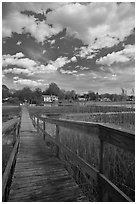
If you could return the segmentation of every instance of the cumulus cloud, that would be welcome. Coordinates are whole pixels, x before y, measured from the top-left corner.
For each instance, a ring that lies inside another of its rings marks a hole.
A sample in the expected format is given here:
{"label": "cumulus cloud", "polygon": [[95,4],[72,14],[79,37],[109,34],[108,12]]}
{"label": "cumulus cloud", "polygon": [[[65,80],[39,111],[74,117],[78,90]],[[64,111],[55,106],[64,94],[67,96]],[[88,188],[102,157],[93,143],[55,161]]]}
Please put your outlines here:
{"label": "cumulus cloud", "polygon": [[50,61],[50,65],[51,63],[55,68],[56,66],[56,70],[57,69],[64,66],[66,64],[70,62],[70,59],[69,61],[67,57],[60,57],[58,58],[54,61]]}
{"label": "cumulus cloud", "polygon": [[122,52],[121,51],[119,52],[114,52],[110,54],[106,55],[108,56],[103,57],[98,60],[97,61],[98,64],[103,64],[103,65],[107,64],[109,66],[115,62],[118,62],[116,63],[121,62],[128,62],[130,59],[128,57],[124,56]]}
{"label": "cumulus cloud", "polygon": [[72,70],[66,70],[60,69],[60,72],[63,74],[73,74],[78,72],[76,70],[70,71]]}
{"label": "cumulus cloud", "polygon": [[45,54],[46,52],[46,50],[42,50],[44,51],[41,53]]}
{"label": "cumulus cloud", "polygon": [[80,67],[81,70],[88,70],[90,68],[88,67]]}
{"label": "cumulus cloud", "polygon": [[15,44],[20,45],[23,43],[20,41],[19,41]]}
{"label": "cumulus cloud", "polygon": [[74,55],[71,59],[72,62],[76,62],[77,60],[77,59]]}
{"label": "cumulus cloud", "polygon": [[[9,7],[11,7],[5,15],[4,13],[3,24],[3,37],[11,37],[13,31],[20,34],[29,32],[38,42],[43,42],[45,39],[57,34],[64,28],[67,28],[67,34],[76,37],[81,40],[86,44],[91,45],[93,49],[97,49],[105,47],[110,47],[118,43],[131,33],[132,30],[135,26],[135,9],[133,3],[125,2],[120,4],[109,2],[103,3],[105,2],[94,2],[86,4],[75,3],[68,3],[64,2],[58,3],[53,2],[51,3],[37,3],[33,3],[29,2],[25,3],[9,3]],[[21,13],[21,11],[28,10],[33,11],[37,13],[41,13],[46,12],[49,7],[53,10],[47,13],[47,21],[39,21],[34,18],[34,16],[28,16]],[[51,27],[47,24],[52,24],[52,27]]]}
{"label": "cumulus cloud", "polygon": [[42,65],[41,65],[37,67],[36,68],[35,73],[51,73],[57,71],[57,67],[56,67],[51,64],[46,65],[48,66]]}
{"label": "cumulus cloud", "polygon": [[4,60],[10,58],[14,58],[12,59],[16,58],[20,58],[24,57],[24,54],[22,52],[18,52],[20,53],[16,53],[15,55],[6,54],[8,55],[3,55],[3,58]]}
{"label": "cumulus cloud", "polygon": [[81,79],[81,77],[85,77],[87,75],[83,73],[79,73],[81,74],[75,74],[73,75],[77,78],[75,79]]}
{"label": "cumulus cloud", "polygon": [[116,62],[117,63],[119,62],[124,63],[129,61],[135,58],[135,45],[127,45],[123,50],[116,52],[112,52],[112,53],[107,55],[107,56],[102,57],[96,61],[97,64],[101,64],[110,66],[111,65]]}
{"label": "cumulus cloud", "polygon": [[29,86],[37,86],[48,85],[42,82],[37,80],[25,79],[17,77],[15,78],[16,77],[13,78],[14,82],[13,80],[14,84],[17,84]]}
{"label": "cumulus cloud", "polygon": [[52,46],[55,42],[55,40],[52,40],[51,43]]}
{"label": "cumulus cloud", "polygon": [[[51,9],[52,10],[57,9],[57,8],[62,6],[68,3],[64,2],[53,2],[55,3],[49,2],[11,2],[9,3],[8,1],[8,4],[4,3],[8,8],[8,13],[9,11],[13,13],[14,11],[18,11],[19,12],[29,10],[27,11],[32,11],[36,13],[41,13],[42,15],[44,11],[45,13],[47,9]],[[5,16],[6,15],[6,11],[5,10],[3,15]]]}
{"label": "cumulus cloud", "polygon": [[83,46],[74,50],[77,50],[75,52],[77,57],[78,56],[82,58],[92,59],[95,55],[96,57],[96,53],[99,52],[94,50],[93,51],[92,46]]}
{"label": "cumulus cloud", "polygon": [[5,74],[9,73],[18,74],[24,74],[30,76],[34,74],[28,69],[14,68],[13,69],[11,68],[7,69],[4,69],[3,72]]}
{"label": "cumulus cloud", "polygon": [[49,65],[44,66],[46,65],[41,65],[38,67],[36,68],[40,71],[37,72],[42,73],[49,73],[57,71],[60,67],[62,67],[66,64],[70,62],[67,57],[60,57],[58,58],[54,61],[50,60],[48,64]]}
{"label": "cumulus cloud", "polygon": [[19,78],[20,77],[17,76],[13,77],[13,80],[18,80]]}
{"label": "cumulus cloud", "polygon": [[29,69],[37,65],[37,63],[35,61],[28,58],[21,58],[25,55],[22,53],[18,53],[14,55],[7,54],[9,55],[3,55],[2,65],[4,66],[13,65],[17,65],[19,67],[27,68]]}
{"label": "cumulus cloud", "polygon": [[50,60],[48,64],[49,65],[44,65],[39,62],[37,62],[28,58],[20,58],[25,56],[24,55],[23,53],[17,53],[14,55],[9,55],[11,54],[5,55],[3,55],[3,67],[7,67],[9,65],[15,65],[19,67],[15,68],[17,67],[6,69],[4,69],[3,72],[5,74],[9,73],[18,74],[22,74],[30,76],[35,74],[44,73],[50,73],[54,72],[58,70],[58,68],[63,67],[65,64],[70,62],[70,60],[66,57],[62,57],[62,56],[58,58],[54,61]]}
{"label": "cumulus cloud", "polygon": [[13,32],[15,32],[19,34],[26,33],[30,33],[32,37],[34,37],[38,42],[42,42],[47,38],[51,37],[51,36],[56,34],[62,30],[63,29],[58,26],[55,26],[51,27],[44,21],[36,21],[36,19],[32,16],[28,16],[17,11],[12,12],[14,13],[10,13],[3,19],[3,23],[2,36],[5,37],[11,37]]}
{"label": "cumulus cloud", "polygon": [[120,4],[108,2],[106,3],[91,3],[84,5],[78,3],[65,5],[56,9],[52,12],[48,13],[47,18],[47,22],[56,25],[62,26],[63,28],[67,28],[68,35],[74,35],[78,38],[82,40],[85,44],[92,45],[92,47],[96,49],[106,47],[110,47],[118,43],[131,33],[131,31],[135,26],[135,9],[133,4],[129,3],[122,3]]}

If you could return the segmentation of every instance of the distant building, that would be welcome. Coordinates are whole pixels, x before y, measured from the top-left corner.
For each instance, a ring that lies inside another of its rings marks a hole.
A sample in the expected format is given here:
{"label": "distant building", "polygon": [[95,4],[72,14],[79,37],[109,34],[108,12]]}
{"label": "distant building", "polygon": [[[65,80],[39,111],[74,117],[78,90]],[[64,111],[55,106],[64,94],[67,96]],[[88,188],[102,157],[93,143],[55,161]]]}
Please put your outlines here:
{"label": "distant building", "polygon": [[110,99],[105,97],[106,98],[104,98],[99,101],[106,102],[111,102],[111,100]]}
{"label": "distant building", "polygon": [[43,97],[44,103],[49,102],[47,103],[51,103],[57,101],[58,101],[58,97],[53,95],[42,95]]}
{"label": "distant building", "polygon": [[78,100],[81,101],[86,101],[86,98],[82,95],[78,97]]}
{"label": "distant building", "polygon": [[2,99],[3,104],[4,103],[8,101],[9,99],[9,97]]}

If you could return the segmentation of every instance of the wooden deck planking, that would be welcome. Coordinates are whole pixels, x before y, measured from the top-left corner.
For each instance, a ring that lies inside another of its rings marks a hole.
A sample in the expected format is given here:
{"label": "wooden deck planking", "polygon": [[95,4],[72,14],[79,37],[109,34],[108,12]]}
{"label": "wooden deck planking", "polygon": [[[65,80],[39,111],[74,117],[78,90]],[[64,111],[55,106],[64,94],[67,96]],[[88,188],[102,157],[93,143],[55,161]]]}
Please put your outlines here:
{"label": "wooden deck planking", "polygon": [[37,133],[33,125],[28,113],[27,109],[24,107],[22,111],[21,125],[20,134],[20,144],[14,173],[10,192],[8,200],[10,202],[33,202],[31,201],[39,202],[43,201],[62,202],[66,201],[70,202],[71,201],[75,202],[79,201],[88,201],[86,197],[83,194],[81,190],[75,182],[73,178],[72,178],[64,167],[62,162],[57,158],[55,156],[51,151],[45,144],[42,139]]}

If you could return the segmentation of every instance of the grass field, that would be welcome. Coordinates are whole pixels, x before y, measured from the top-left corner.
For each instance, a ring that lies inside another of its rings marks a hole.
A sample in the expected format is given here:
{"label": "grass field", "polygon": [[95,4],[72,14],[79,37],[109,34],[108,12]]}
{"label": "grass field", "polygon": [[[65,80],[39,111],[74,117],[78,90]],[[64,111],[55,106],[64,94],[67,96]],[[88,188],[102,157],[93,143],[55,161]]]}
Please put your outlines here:
{"label": "grass field", "polygon": [[112,107],[109,103],[96,103],[84,105],[80,105],[76,103],[73,104],[68,106],[54,106],[54,105],[50,107],[42,106],[29,107],[29,111],[33,113],[37,113],[41,114],[52,113],[66,114],[75,113],[94,113],[99,112],[97,113],[104,112],[102,113],[113,112],[132,111],[134,111],[134,106],[131,104],[127,104],[120,106],[120,104],[118,103],[112,103]]}
{"label": "grass field", "polygon": [[72,120],[92,122],[104,123],[117,125],[124,128],[134,130],[135,128],[135,113],[133,112],[120,112],[121,111],[117,112],[101,113],[84,114],[67,114],[62,117],[69,120]]}
{"label": "grass field", "polygon": [[10,106],[12,105],[8,106],[10,105],[6,106],[3,105],[2,108],[2,122],[6,122],[6,121],[11,119],[15,117],[13,116],[18,116],[20,114],[21,108],[20,106]]}
{"label": "grass field", "polygon": [[[104,159],[103,168],[103,172],[106,176],[108,178],[114,183],[123,191],[133,199],[134,199],[135,179],[135,164],[134,155],[131,154],[119,148],[109,144],[105,144],[104,149],[104,154],[103,161]],[[91,133],[90,135],[85,134],[68,129],[64,128],[60,128],[60,134],[61,142],[68,147],[86,161],[90,164],[98,169],[99,167],[99,140],[97,136]]]}

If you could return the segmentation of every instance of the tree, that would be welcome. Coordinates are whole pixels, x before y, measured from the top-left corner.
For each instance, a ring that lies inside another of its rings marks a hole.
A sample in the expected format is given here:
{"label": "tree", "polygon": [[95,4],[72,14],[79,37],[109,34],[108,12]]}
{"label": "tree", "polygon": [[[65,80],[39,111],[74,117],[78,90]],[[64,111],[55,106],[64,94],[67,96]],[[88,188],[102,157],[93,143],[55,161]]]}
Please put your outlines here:
{"label": "tree", "polygon": [[14,97],[10,97],[8,100],[8,103],[15,104],[19,104],[19,99],[16,97],[12,98]]}
{"label": "tree", "polygon": [[65,94],[66,94],[65,90],[61,89],[63,90],[60,90],[59,96],[58,94],[59,99],[64,100],[65,98]]}
{"label": "tree", "polygon": [[133,100],[131,101],[135,101],[135,91],[133,87],[131,93],[130,98]]}
{"label": "tree", "polygon": [[21,90],[15,91],[17,92],[13,95],[16,97],[22,102],[25,102],[23,101],[27,100],[27,102],[31,102],[30,101],[32,97],[32,92],[30,88],[29,87],[25,87]]}
{"label": "tree", "polygon": [[48,86],[50,87],[44,92],[46,95],[52,95],[59,96],[60,92],[60,88],[58,87],[56,83],[52,83]]}
{"label": "tree", "polygon": [[121,88],[121,93],[122,99],[124,102],[127,98],[127,90],[123,88]]}
{"label": "tree", "polygon": [[40,88],[36,88],[34,92],[32,93],[31,102],[32,103],[36,103],[38,106],[42,101],[42,92]]}
{"label": "tree", "polygon": [[5,90],[9,91],[9,89],[6,85],[2,85],[2,89]]}
{"label": "tree", "polygon": [[2,98],[4,99],[9,97],[10,95],[10,93],[8,87],[6,85],[2,85]]}
{"label": "tree", "polygon": [[76,94],[74,90],[73,90],[71,91],[70,92],[70,99],[71,99],[75,100]]}
{"label": "tree", "polygon": [[90,91],[89,91],[87,95],[88,100],[96,100],[96,94],[94,92]]}

